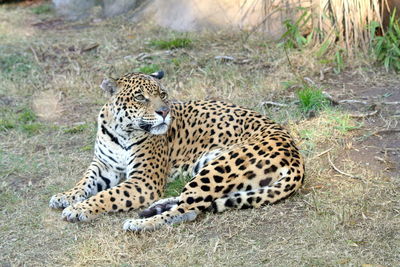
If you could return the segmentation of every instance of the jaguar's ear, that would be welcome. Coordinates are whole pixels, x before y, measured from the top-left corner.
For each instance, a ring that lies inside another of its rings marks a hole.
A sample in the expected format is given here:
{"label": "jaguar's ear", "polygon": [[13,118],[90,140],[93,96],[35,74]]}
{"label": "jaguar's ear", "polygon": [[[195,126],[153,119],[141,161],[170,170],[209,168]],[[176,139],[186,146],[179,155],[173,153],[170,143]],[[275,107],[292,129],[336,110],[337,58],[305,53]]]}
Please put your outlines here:
{"label": "jaguar's ear", "polygon": [[105,92],[111,95],[115,94],[117,90],[117,83],[115,79],[111,78],[105,78],[102,82],[100,86]]}
{"label": "jaguar's ear", "polygon": [[164,76],[164,71],[160,70],[160,71],[155,72],[149,75],[157,79],[162,79]]}

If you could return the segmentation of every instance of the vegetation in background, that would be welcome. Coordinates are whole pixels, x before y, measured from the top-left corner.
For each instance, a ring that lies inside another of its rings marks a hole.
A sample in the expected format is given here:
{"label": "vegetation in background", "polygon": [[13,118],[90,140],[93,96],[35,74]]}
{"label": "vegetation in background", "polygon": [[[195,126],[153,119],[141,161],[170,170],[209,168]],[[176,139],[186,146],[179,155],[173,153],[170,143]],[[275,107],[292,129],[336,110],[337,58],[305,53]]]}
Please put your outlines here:
{"label": "vegetation in background", "polygon": [[192,40],[188,38],[173,38],[175,39],[167,40],[154,40],[150,41],[150,46],[160,49],[168,49],[166,50],[181,48],[187,48],[191,46],[192,44]]}
{"label": "vegetation in background", "polygon": [[400,70],[400,29],[398,23],[395,19],[393,13],[388,30],[383,36],[376,36],[377,29],[382,27],[381,20],[382,22],[381,11],[382,7],[387,5],[386,0],[354,0],[350,1],[334,0],[321,1],[318,9],[303,8],[299,9],[302,12],[299,17],[294,23],[289,20],[284,21],[286,32],[281,36],[282,43],[280,44],[286,48],[294,48],[301,49],[312,43],[317,49],[315,55],[323,61],[333,63],[333,69],[335,73],[341,73],[345,67],[345,58],[353,56],[355,52],[359,49],[367,53],[371,44],[378,61],[382,63],[386,69]]}
{"label": "vegetation in background", "polygon": [[391,69],[396,71],[400,71],[400,28],[398,20],[396,17],[396,8],[392,12],[387,30],[382,28],[382,9],[387,8],[388,4],[386,0],[354,0],[350,1],[334,0],[328,0],[326,1],[321,1],[322,5],[320,9],[319,13],[314,14],[313,26],[314,28],[316,44],[320,48],[317,52],[318,57],[325,55],[333,54],[334,60],[334,72],[339,73],[344,69],[345,65],[344,58],[348,56],[352,57],[356,51],[361,49],[366,54],[372,49],[377,61],[384,66],[387,71]]}
{"label": "vegetation in background", "polygon": [[341,73],[344,70],[345,66],[344,57],[345,51],[342,49],[338,49],[335,51],[334,58],[334,67],[333,69],[336,74],[337,74]]}
{"label": "vegetation in background", "polygon": [[[289,19],[284,21],[283,24],[286,28],[286,32],[281,36],[280,40],[283,41],[279,44],[282,46],[290,49],[297,48],[301,49],[308,45],[312,40],[313,36],[313,32],[312,32],[305,36],[304,32],[304,28],[311,19],[311,15],[306,9],[302,14],[294,23]],[[303,8],[299,10],[304,10]]]}
{"label": "vegetation in background", "polygon": [[[287,31],[281,36],[279,46],[281,46],[285,49],[298,49],[302,50],[308,46],[313,44],[314,39],[314,35],[317,33],[321,34],[321,30],[316,28],[310,31],[310,22],[312,15],[307,9],[301,8],[303,12],[299,18],[294,22],[290,20],[285,20],[283,23]],[[321,58],[321,62],[333,64],[333,69],[336,74],[342,72],[345,67],[344,57],[346,50],[339,45],[330,43],[329,40],[325,40],[322,44],[314,43],[314,45],[319,48],[314,55],[318,58]],[[327,53],[329,49],[331,53]],[[308,28],[309,33],[306,33]]]}
{"label": "vegetation in background", "polygon": [[375,55],[378,62],[384,65],[385,69],[388,71],[392,69],[398,72],[400,71],[400,27],[399,22],[396,18],[396,9],[390,17],[389,25],[387,29],[382,36],[377,36],[378,29],[380,28],[380,24],[375,21],[371,23],[370,30],[372,38],[371,42],[371,46],[372,50]]}
{"label": "vegetation in background", "polygon": [[368,51],[369,43],[372,38],[371,33],[368,29],[368,26],[374,21],[382,22],[381,3],[384,7],[387,0],[345,0],[327,0],[325,1],[319,1],[321,5],[318,10],[314,11],[313,24],[313,28],[318,29],[317,35],[315,33],[316,40],[319,43],[332,48],[338,46],[345,49],[351,55],[353,54],[353,50],[362,49],[366,52]]}

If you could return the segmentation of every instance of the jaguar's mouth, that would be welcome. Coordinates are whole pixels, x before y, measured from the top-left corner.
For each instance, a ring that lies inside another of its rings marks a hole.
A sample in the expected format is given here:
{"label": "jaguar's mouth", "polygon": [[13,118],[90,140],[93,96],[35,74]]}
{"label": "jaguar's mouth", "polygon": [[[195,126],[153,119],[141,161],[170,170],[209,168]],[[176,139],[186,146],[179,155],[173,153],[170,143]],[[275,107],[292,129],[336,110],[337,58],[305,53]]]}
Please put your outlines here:
{"label": "jaguar's mouth", "polygon": [[160,118],[155,118],[157,119],[151,121],[147,121],[143,119],[139,122],[139,125],[140,129],[155,135],[161,135],[167,133],[169,127],[171,123],[171,119],[169,115],[165,117],[167,118],[162,119]]}
{"label": "jaguar's mouth", "polygon": [[164,122],[162,123],[161,123],[157,125],[150,128],[149,132],[156,135],[161,135],[166,133],[168,129],[168,124]]}

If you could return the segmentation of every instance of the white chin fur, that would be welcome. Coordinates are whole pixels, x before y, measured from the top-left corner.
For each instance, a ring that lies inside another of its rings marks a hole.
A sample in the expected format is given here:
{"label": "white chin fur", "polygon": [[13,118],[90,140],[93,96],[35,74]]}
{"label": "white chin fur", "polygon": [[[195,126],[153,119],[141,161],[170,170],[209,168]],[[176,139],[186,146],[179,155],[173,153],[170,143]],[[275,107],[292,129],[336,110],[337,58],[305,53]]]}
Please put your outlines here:
{"label": "white chin fur", "polygon": [[168,129],[168,125],[164,123],[163,124],[156,126],[150,129],[150,133],[156,135],[161,135],[167,133]]}

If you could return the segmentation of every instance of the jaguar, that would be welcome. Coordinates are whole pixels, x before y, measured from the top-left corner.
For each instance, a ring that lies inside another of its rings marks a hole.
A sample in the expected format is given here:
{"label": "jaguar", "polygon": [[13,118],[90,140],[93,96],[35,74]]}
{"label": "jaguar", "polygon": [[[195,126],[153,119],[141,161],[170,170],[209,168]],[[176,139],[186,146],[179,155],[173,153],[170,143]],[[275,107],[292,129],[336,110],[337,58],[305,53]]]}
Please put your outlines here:
{"label": "jaguar", "polygon": [[[70,190],[52,196],[49,204],[51,208],[63,209],[61,218],[71,222],[91,220],[104,213],[143,209],[138,218],[125,221],[123,229],[131,231],[154,230],[165,225],[194,220],[199,214],[206,211],[221,212],[230,209],[258,208],[264,205],[272,204],[287,198],[296,192],[304,182],[304,161],[292,137],[283,127],[257,112],[233,104],[211,100],[200,100],[185,102],[170,101],[166,90],[160,80],[165,74],[161,71],[149,75],[138,73],[128,73],[117,79],[105,78],[100,87],[110,95],[110,100],[102,107],[98,117],[98,126],[93,159],[82,179]],[[193,176],[187,183],[178,197],[162,198],[168,179],[184,174]]]}

